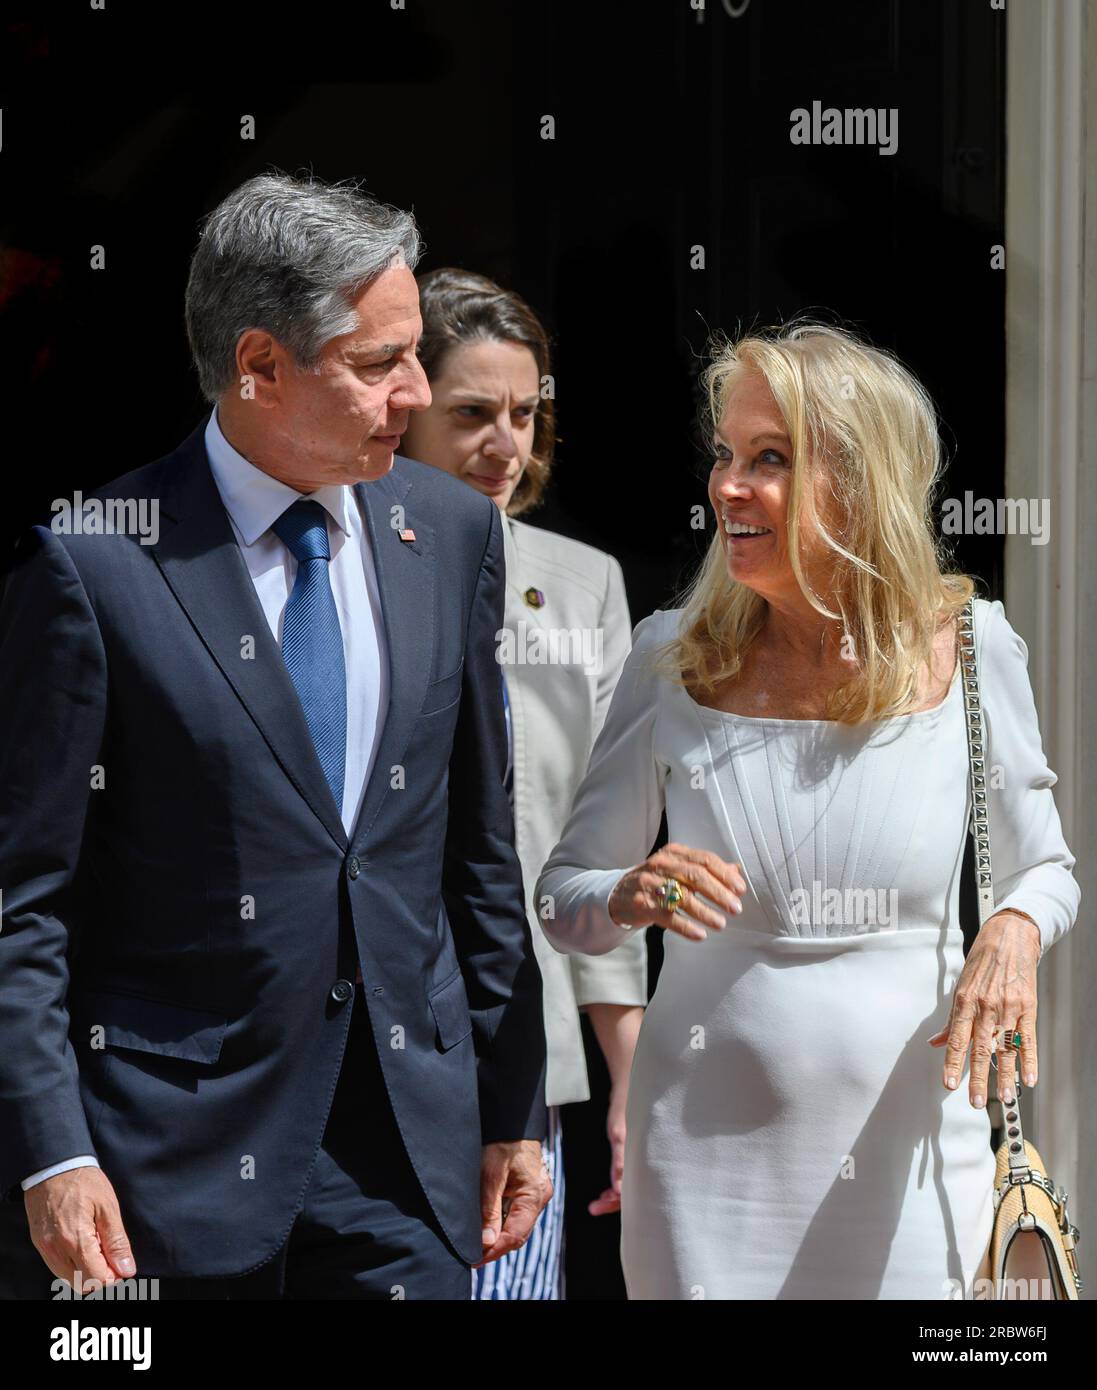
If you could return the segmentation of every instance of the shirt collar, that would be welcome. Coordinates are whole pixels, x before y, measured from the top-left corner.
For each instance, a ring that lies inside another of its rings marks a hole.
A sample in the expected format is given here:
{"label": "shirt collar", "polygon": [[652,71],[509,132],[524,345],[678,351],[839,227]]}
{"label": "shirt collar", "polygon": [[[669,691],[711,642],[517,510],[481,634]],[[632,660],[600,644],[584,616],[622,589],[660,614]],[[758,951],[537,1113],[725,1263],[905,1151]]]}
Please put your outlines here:
{"label": "shirt collar", "polygon": [[211,412],[204,436],[212,474],[224,505],[246,545],[251,546],[271,527],[293,502],[306,499],[317,501],[324,507],[344,533],[349,534],[347,486],[337,484],[325,485],[308,494],[303,494],[249,462],[226,439],[219,425],[217,406]]}

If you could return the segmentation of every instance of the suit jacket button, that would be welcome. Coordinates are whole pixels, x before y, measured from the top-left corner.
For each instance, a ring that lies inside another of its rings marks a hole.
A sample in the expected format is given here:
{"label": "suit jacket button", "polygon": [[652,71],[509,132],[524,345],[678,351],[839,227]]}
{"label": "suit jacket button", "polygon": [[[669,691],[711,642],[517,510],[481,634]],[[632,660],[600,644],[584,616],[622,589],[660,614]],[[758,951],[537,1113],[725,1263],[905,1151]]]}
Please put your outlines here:
{"label": "suit jacket button", "polygon": [[344,1003],[352,997],[354,992],[354,987],[352,983],[345,979],[338,979],[331,988],[331,996],[334,1001],[338,1003]]}
{"label": "suit jacket button", "polygon": [[355,879],[359,876],[360,868],[360,861],[356,856],[352,856],[348,862],[348,872],[351,879]]}

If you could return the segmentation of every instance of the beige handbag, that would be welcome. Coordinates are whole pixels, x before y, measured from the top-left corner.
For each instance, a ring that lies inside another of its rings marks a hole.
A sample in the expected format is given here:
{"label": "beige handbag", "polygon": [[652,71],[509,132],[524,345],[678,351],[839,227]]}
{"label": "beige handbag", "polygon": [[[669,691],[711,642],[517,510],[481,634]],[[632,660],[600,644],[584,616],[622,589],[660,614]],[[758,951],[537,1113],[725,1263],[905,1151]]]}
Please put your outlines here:
{"label": "beige handbag", "polygon": [[[1076,1301],[1083,1286],[1075,1253],[1080,1231],[1069,1222],[1066,1191],[1054,1185],[1036,1148],[1024,1138],[1018,1101],[1023,1087],[1015,1077],[1015,1103],[1003,1106],[1005,1137],[997,1152],[993,1199],[994,1217],[990,1246],[990,1271],[996,1300],[1013,1297]],[[966,714],[980,926],[994,910],[984,754],[984,735],[976,658],[973,600],[969,599],[959,618],[959,641]]]}

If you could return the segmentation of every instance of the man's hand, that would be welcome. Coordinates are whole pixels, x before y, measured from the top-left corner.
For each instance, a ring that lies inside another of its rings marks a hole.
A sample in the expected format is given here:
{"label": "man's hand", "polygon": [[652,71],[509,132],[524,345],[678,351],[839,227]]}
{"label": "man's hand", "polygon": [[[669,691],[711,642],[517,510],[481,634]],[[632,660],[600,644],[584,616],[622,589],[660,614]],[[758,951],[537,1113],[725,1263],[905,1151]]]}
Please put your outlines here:
{"label": "man's hand", "polygon": [[478,1268],[522,1246],[528,1238],[540,1213],[552,1196],[553,1186],[544,1162],[541,1142],[536,1140],[489,1143],[483,1147],[481,1167],[481,1194],[483,1259],[473,1268]]}
{"label": "man's hand", "polygon": [[38,1183],[23,1192],[31,1241],[53,1274],[71,1284],[78,1268],[84,1290],[93,1280],[105,1285],[136,1275],[136,1267],[113,1186],[99,1167],[85,1166],[65,1171]]}

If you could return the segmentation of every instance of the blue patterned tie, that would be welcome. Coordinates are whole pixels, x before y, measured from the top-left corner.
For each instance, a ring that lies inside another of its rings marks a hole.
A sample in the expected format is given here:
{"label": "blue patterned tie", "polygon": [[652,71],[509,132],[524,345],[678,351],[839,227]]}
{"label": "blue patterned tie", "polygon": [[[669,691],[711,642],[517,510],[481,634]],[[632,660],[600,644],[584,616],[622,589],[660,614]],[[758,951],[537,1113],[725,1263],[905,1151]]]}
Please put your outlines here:
{"label": "blue patterned tie", "polygon": [[505,678],[500,667],[504,711],[508,748],[508,754],[504,780],[504,786],[513,804],[513,743],[512,718],[508,692]]}
{"label": "blue patterned tie", "polygon": [[328,571],[330,556],[325,510],[317,501],[301,500],[293,503],[271,528],[286,545],[299,564],[296,579],[285,609],[282,632],[282,656],[298,693],[315,749],[338,807],[342,810],[346,755],[347,708],[345,663],[341,628]]}

